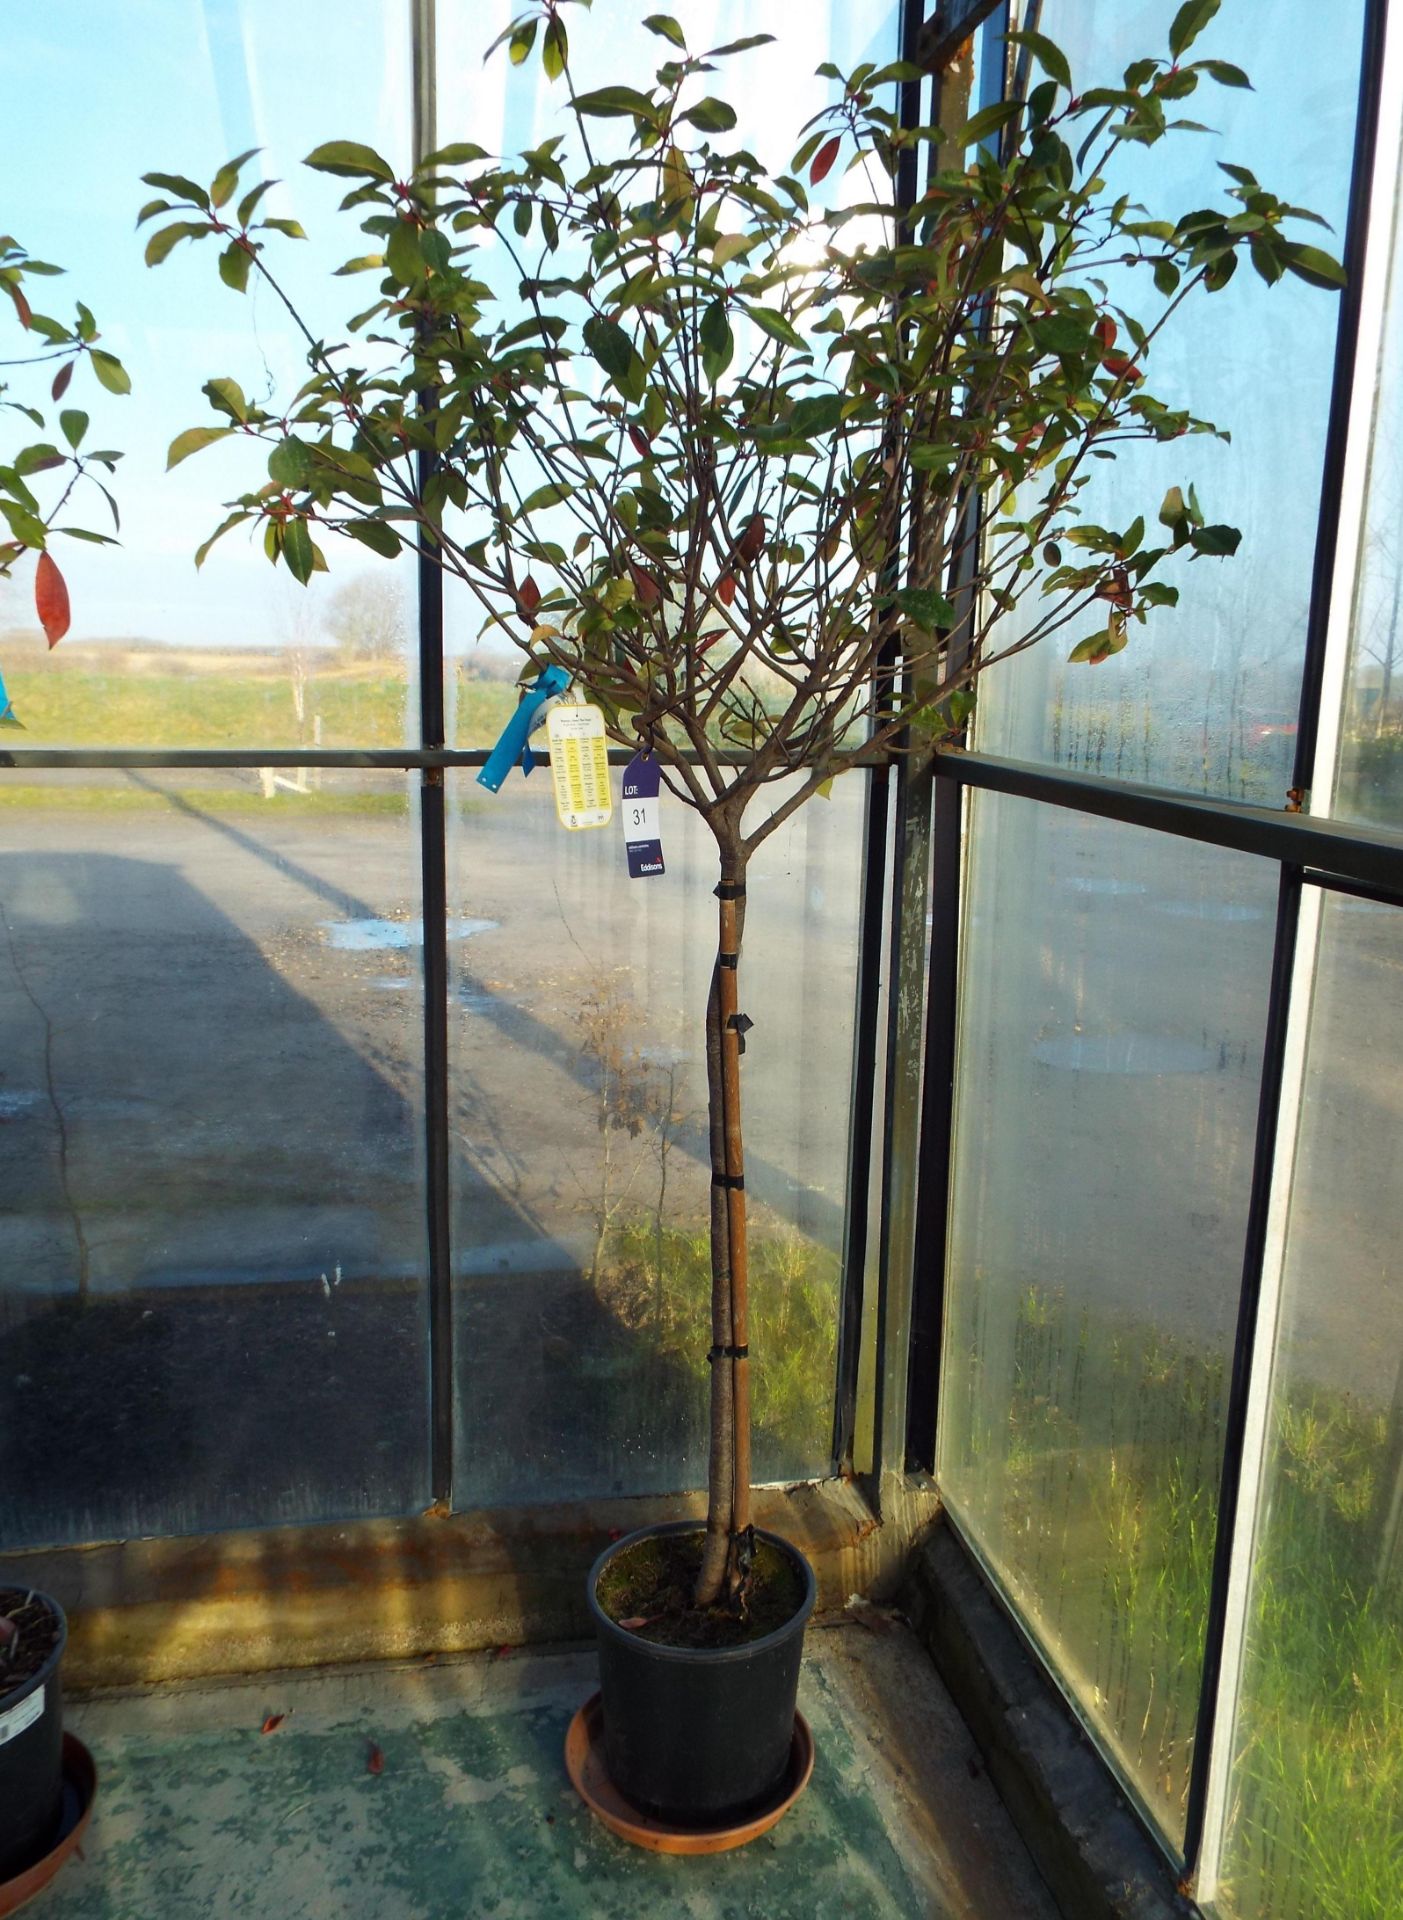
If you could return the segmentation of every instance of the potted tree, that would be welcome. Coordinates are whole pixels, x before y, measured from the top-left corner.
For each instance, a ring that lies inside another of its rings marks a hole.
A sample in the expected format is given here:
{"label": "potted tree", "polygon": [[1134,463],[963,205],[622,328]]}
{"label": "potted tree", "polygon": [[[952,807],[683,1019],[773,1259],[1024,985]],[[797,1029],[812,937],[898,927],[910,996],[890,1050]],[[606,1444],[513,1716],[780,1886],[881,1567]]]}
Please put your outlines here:
{"label": "potted tree", "polygon": [[[45,282],[63,269],[32,256],[11,235],[0,236],[0,286],[21,332],[23,351],[3,364],[27,383],[20,398],[0,380],[0,411],[25,423],[20,447],[5,446],[0,464],[0,580],[9,579],[30,553],[36,556],[33,584],[35,612],[51,649],[70,628],[68,583],[48,546],[54,534],[109,545],[114,536],[72,523],[69,502],[84,489],[102,491],[116,529],[119,509],[95,468],[111,476],[120,453],[88,448],[89,415],[79,407],[62,405],[83,361],[100,388],[119,395],[129,392],[130,382],[121,362],[104,347],[92,312],[79,301],[71,324],[36,310],[34,280]],[[66,1619],[58,1600],[29,1589],[0,1586],[0,1903],[35,1892],[76,1843],[77,1823],[90,1804],[96,1779],[86,1750],[62,1730],[61,1665],[67,1638]],[[0,662],[0,728],[22,727],[6,687]],[[32,403],[44,390],[57,413],[52,441],[46,413]]]}
{"label": "potted tree", "polygon": [[[1076,94],[1061,50],[1035,31],[1012,35],[1038,72],[1025,98],[988,107],[959,128],[902,125],[890,102],[910,67],[822,68],[834,97],[803,129],[789,169],[772,174],[730,137],[738,118],[710,78],[765,35],[696,53],[673,16],[650,15],[661,63],[642,83],[575,89],[564,0],[535,0],[501,37],[513,68],[537,59],[564,97],[563,131],[509,161],[457,141],[404,168],[352,139],[319,146],[306,164],[342,179],[365,237],[340,272],[369,275],[374,292],[338,342],[313,336],[268,244],[301,228],[260,214],[266,181],[242,190],[243,155],[204,186],[154,172],[147,261],[161,263],[183,239],[216,238],[220,277],[237,292],[260,276],[306,337],[307,379],[285,402],[256,403],[227,375],[205,385],[216,418],[177,437],[169,464],[232,434],[259,442],[268,467],[211,538],[245,526],[304,584],[337,537],[390,559],[413,542],[522,647],[533,704],[573,683],[676,800],[697,810],[716,842],[718,914],[705,1032],[711,1158],[710,1451],[706,1525],[656,1528],[612,1546],[592,1572],[610,1773],[632,1804],[678,1824],[744,1819],[776,1792],[789,1755],[800,1644],[815,1588],[797,1550],[752,1526],[746,1193],[741,1102],[743,935],[753,854],[786,819],[845,772],[929,752],[967,725],[979,676],[998,660],[1076,626],[1072,660],[1102,662],[1177,595],[1165,565],[1232,554],[1238,533],[1207,521],[1177,457],[1157,517],[1106,528],[1082,511],[1092,463],[1133,441],[1172,441],[1217,429],[1148,391],[1153,345],[1187,302],[1225,286],[1245,252],[1260,276],[1340,284],[1336,262],[1287,231],[1301,214],[1231,167],[1224,206],[1155,218],[1106,184],[1121,149],[1160,141],[1198,85],[1246,86],[1237,67],[1184,57],[1218,0],[1188,0],[1173,19],[1166,56],[1135,61],[1119,86]],[[936,157],[906,205],[896,191],[907,155]]]}

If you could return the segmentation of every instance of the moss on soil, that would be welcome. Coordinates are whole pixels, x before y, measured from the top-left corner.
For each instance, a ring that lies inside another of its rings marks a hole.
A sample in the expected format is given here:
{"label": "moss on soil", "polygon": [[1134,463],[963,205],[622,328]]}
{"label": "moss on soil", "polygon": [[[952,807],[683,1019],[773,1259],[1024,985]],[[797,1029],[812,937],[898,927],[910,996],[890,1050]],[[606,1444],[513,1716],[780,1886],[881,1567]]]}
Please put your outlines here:
{"label": "moss on soil", "polygon": [[651,1535],[612,1557],[597,1583],[596,1596],[607,1616],[622,1626],[638,1620],[631,1628],[640,1638],[666,1646],[723,1648],[748,1644],[781,1629],[804,1603],[805,1582],[789,1556],[763,1540],[757,1539],[748,1608],[743,1618],[724,1606],[698,1610],[690,1602],[702,1554],[703,1532],[678,1535]]}

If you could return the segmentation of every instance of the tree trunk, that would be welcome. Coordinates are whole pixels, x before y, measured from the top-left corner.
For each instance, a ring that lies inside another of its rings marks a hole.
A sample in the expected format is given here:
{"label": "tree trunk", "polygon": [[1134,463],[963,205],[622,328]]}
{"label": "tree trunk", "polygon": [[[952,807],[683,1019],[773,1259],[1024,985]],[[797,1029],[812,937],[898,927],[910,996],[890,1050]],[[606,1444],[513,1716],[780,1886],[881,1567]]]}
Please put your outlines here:
{"label": "tree trunk", "polygon": [[694,1597],[697,1606],[713,1606],[724,1596],[742,1605],[751,1560],[750,1509],[750,1394],[748,1344],[748,1263],[740,1084],[741,1029],[738,1012],[738,972],[745,911],[745,856],[737,844],[722,841],[717,953],[708,1000],[706,1025],[711,1187],[712,1338],[707,1537]]}

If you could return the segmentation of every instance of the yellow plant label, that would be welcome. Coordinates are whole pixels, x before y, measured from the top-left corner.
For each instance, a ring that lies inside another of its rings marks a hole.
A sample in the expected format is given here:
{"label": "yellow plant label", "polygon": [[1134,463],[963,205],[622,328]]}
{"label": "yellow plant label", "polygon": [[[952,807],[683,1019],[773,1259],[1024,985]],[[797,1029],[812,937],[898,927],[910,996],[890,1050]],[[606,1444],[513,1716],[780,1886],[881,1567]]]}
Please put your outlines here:
{"label": "yellow plant label", "polygon": [[597,706],[562,703],[549,712],[547,727],[556,809],[561,824],[571,831],[607,826],[613,814],[603,712]]}

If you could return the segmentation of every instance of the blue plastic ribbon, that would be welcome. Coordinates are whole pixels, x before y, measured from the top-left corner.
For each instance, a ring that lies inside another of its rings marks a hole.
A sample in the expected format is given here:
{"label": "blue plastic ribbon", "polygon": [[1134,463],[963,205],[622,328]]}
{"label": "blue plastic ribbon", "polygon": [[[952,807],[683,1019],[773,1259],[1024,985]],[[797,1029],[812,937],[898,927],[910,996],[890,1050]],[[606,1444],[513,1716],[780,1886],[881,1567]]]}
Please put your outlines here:
{"label": "blue plastic ribbon", "polygon": [[542,670],[534,685],[522,699],[477,776],[478,783],[495,793],[499,790],[512,766],[519,760],[524,774],[528,776],[536,762],[529,745],[529,736],[539,722],[548,701],[565,693],[570,684],[570,674],[558,666],[548,666]]}
{"label": "blue plastic ribbon", "polygon": [[22,723],[18,719],[4,683],[3,674],[0,674],[0,727],[22,727]]}

